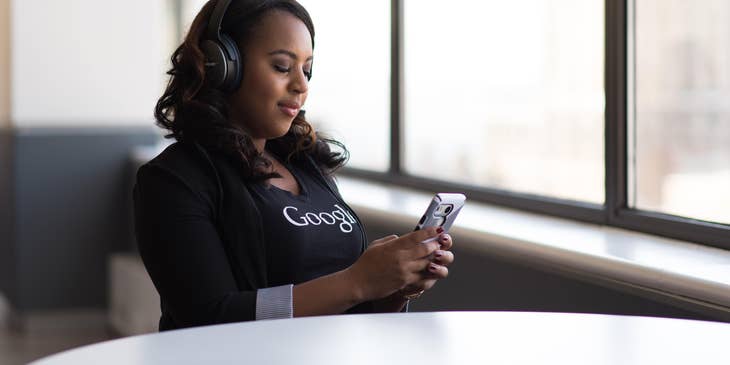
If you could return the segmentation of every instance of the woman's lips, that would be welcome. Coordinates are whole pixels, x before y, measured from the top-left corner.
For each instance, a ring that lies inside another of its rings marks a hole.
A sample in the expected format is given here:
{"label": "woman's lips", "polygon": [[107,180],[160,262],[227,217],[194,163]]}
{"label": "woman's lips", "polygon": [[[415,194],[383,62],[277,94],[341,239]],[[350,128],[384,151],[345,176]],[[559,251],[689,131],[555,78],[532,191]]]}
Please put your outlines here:
{"label": "woman's lips", "polygon": [[279,108],[282,112],[290,117],[294,117],[298,114],[299,108],[297,107],[287,105],[279,104],[278,106]]}

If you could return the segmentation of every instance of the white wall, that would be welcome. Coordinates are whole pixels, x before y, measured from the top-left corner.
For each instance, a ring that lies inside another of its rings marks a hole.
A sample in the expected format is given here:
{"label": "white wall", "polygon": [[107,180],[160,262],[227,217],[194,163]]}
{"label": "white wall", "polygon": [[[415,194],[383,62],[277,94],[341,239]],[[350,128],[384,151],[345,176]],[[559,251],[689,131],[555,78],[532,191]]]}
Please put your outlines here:
{"label": "white wall", "polygon": [[10,0],[0,0],[0,129],[6,128],[10,127],[10,51],[9,39],[10,37]]}
{"label": "white wall", "polygon": [[151,125],[153,108],[166,80],[164,73],[168,67],[173,28],[169,21],[168,0],[12,0],[11,45],[12,76],[11,117],[15,127],[134,125]]}

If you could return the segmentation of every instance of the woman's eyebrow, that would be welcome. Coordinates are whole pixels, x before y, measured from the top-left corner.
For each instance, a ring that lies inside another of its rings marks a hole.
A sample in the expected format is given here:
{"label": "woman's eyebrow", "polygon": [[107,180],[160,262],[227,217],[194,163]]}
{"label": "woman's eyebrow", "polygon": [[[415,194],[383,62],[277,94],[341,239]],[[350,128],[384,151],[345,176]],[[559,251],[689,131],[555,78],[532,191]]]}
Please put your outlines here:
{"label": "woman's eyebrow", "polygon": [[[298,58],[295,53],[292,52],[287,50],[281,49],[280,49],[268,53],[268,55],[284,54],[295,60],[299,59]],[[313,56],[309,56],[304,62],[309,61],[313,59]]]}

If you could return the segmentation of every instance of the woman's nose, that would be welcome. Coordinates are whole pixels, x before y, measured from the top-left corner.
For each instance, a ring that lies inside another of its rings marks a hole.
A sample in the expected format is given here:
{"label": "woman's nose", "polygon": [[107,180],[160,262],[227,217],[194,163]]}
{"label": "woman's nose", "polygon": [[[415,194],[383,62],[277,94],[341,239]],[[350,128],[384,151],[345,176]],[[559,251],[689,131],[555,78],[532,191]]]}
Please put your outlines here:
{"label": "woman's nose", "polygon": [[304,93],[308,92],[308,81],[307,77],[303,71],[295,72],[292,78],[290,87],[291,91],[298,93]]}

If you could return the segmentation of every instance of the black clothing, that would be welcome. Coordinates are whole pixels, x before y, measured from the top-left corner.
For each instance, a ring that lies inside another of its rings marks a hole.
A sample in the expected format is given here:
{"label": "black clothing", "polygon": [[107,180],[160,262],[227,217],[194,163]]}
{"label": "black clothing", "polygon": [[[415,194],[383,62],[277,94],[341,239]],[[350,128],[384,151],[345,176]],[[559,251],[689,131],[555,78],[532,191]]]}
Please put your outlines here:
{"label": "black clothing", "polygon": [[[262,217],[249,191],[249,186],[230,159],[217,152],[210,151],[195,143],[175,143],[138,170],[134,194],[135,232],[142,260],[160,296],[162,313],[160,321],[160,331],[164,330],[210,324],[254,320],[256,311],[256,289],[271,287],[268,275],[266,240]],[[301,167],[326,188],[345,210],[361,225],[355,214],[342,200],[333,182],[326,177],[310,157],[301,160]],[[351,309],[357,311],[372,311],[370,302]],[[365,250],[367,241],[361,229],[360,254]]]}
{"label": "black clothing", "polygon": [[300,187],[300,194],[295,196],[290,192],[265,183],[247,185],[262,218],[266,251],[269,286],[275,286],[301,283],[345,269],[354,263],[362,252],[361,229],[352,215],[345,210],[336,196],[322,183],[316,177],[316,172],[301,168],[295,164],[287,164],[282,162],[297,180]]}

